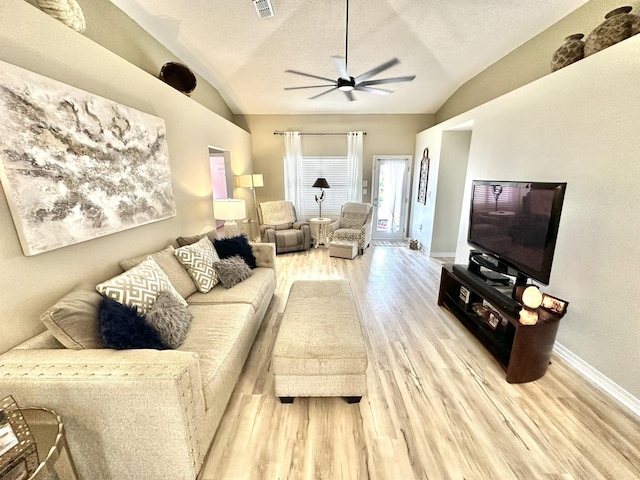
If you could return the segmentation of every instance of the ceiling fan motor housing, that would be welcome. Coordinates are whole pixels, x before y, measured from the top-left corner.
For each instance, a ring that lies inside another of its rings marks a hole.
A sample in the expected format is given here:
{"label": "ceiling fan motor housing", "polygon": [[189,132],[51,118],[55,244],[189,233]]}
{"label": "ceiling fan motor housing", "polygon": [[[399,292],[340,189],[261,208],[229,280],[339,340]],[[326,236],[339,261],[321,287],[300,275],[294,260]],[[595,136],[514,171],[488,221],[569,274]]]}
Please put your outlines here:
{"label": "ceiling fan motor housing", "polygon": [[350,80],[347,80],[341,77],[339,77],[337,81],[337,86],[339,90],[344,91],[350,91],[354,89],[355,87],[355,81],[354,77],[350,77]]}

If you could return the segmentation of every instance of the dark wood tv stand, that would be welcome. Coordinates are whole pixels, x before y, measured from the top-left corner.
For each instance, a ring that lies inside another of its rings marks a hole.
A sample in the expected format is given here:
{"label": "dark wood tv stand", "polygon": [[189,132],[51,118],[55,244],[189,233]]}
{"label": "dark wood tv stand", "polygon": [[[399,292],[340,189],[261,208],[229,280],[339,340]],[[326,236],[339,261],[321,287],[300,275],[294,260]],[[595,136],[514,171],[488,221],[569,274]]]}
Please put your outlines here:
{"label": "dark wood tv stand", "polygon": [[[442,268],[438,305],[446,307],[487,349],[505,370],[507,383],[524,383],[539,379],[546,373],[559,325],[560,317],[542,309],[538,309],[539,321],[534,325],[524,325],[519,322],[519,315],[514,309],[514,301],[488,284],[476,280],[472,273],[468,273],[465,266],[456,266],[456,272],[451,265]],[[482,304],[483,300],[488,301],[503,321],[494,329],[483,317],[476,314],[473,309],[474,304]],[[461,286],[469,292],[467,302],[460,295]]]}

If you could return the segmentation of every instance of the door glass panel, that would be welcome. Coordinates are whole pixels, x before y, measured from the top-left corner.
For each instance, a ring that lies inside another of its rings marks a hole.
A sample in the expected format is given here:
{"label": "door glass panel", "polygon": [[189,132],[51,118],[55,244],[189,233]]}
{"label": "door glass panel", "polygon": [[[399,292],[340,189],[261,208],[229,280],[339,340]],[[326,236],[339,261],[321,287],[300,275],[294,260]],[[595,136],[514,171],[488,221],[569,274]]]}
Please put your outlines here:
{"label": "door glass panel", "polygon": [[374,175],[373,194],[375,211],[374,222],[374,238],[402,238],[404,234],[404,228],[406,220],[406,193],[408,173],[408,165],[409,159],[405,158],[376,158]]}

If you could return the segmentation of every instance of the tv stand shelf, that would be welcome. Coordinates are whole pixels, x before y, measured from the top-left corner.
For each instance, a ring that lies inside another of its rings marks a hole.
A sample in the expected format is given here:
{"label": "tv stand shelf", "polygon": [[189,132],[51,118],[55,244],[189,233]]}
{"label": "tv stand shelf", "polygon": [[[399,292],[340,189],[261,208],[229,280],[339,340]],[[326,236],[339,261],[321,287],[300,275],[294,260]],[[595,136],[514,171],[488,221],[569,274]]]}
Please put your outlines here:
{"label": "tv stand shelf", "polygon": [[[559,325],[559,317],[546,312],[539,311],[540,321],[534,325],[522,325],[518,320],[517,302],[502,293],[467,270],[465,265],[443,266],[438,301],[438,305],[446,307],[487,349],[505,370],[507,383],[524,383],[539,379],[546,373]],[[502,320],[495,329],[482,317],[474,312],[472,305],[483,304],[483,299],[487,301]],[[461,298],[460,292],[461,286],[469,291],[468,302]]]}

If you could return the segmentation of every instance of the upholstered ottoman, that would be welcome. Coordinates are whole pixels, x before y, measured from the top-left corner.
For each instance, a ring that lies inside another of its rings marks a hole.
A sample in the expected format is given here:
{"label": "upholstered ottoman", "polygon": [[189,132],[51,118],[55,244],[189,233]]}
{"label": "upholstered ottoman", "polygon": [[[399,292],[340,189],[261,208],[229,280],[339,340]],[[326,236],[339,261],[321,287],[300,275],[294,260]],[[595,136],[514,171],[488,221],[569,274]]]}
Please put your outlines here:
{"label": "upholstered ottoman", "polygon": [[336,257],[349,259],[353,259],[357,254],[358,246],[358,242],[338,241],[332,241],[329,245],[329,251],[330,257]]}
{"label": "upholstered ottoman", "polygon": [[367,355],[358,312],[349,282],[345,280],[320,280],[316,281],[295,281],[291,288],[273,353],[272,364],[276,394],[283,403],[292,403],[294,397],[309,397],[342,396],[350,403],[357,403],[366,392],[366,381]]}

